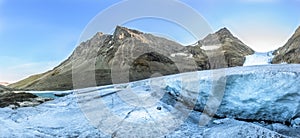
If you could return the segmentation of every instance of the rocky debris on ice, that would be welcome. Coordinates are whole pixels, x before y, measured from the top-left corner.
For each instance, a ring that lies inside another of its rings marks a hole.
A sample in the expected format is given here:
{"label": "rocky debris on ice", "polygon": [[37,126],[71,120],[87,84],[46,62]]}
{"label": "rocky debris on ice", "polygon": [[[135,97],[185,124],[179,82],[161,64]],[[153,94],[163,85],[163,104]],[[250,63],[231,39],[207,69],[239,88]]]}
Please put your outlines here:
{"label": "rocky debris on ice", "polygon": [[36,106],[47,101],[52,100],[53,99],[47,98],[42,98],[32,94],[23,92],[15,92],[9,91],[5,91],[0,93],[0,108],[7,107],[11,107],[9,108],[15,109],[21,107],[27,107]]}

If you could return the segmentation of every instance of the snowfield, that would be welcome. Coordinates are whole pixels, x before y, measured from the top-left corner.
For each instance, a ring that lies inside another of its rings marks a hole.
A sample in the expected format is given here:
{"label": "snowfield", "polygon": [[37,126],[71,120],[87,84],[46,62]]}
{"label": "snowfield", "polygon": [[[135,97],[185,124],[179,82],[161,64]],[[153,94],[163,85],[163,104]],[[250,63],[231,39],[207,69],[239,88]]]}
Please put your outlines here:
{"label": "snowfield", "polygon": [[272,138],[287,137],[300,137],[300,65],[265,65],[261,66],[239,67],[186,73],[149,79],[125,84],[114,85],[74,90],[73,94],[50,101],[36,107],[28,107],[15,110],[8,108],[0,108],[0,137],[165,137],[191,137],[218,138],[231,137],[242,138],[250,136],[253,137],[268,137]]}

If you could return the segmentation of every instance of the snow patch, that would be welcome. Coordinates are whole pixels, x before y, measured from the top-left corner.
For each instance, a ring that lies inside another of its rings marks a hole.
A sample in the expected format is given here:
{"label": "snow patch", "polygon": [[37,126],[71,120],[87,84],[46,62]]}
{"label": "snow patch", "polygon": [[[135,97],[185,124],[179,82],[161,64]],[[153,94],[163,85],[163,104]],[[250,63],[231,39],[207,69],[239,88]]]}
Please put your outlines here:
{"label": "snow patch", "polygon": [[193,55],[192,54],[182,53],[175,53],[171,54],[171,57],[175,57],[179,56],[184,57],[193,58]]}
{"label": "snow patch", "polygon": [[204,50],[215,50],[221,48],[222,45],[208,45],[206,46],[205,46],[200,47]]}

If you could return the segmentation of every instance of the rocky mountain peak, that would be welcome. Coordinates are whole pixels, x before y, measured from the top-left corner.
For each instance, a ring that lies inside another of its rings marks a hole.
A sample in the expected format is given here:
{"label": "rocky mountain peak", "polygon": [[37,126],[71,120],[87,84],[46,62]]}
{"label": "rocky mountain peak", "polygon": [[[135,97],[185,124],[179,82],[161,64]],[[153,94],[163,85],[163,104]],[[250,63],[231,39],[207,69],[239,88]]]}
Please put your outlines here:
{"label": "rocky mountain peak", "polygon": [[117,26],[114,32],[113,36],[115,39],[122,40],[125,38],[129,37],[133,37],[143,34],[143,33],[136,30],[126,28],[126,27]]}
{"label": "rocky mountain peak", "polygon": [[101,37],[102,36],[105,34],[102,32],[97,32],[96,35],[97,36]]}
{"label": "rocky mountain peak", "polygon": [[83,45],[86,43],[88,43],[92,41],[95,42],[99,41],[103,36],[104,36],[106,35],[102,32],[97,32],[97,33],[93,35],[90,39],[85,41],[80,44]]}
{"label": "rocky mountain peak", "polygon": [[234,37],[230,31],[225,27],[221,29],[214,34],[217,34],[219,37],[224,36],[231,38],[235,38]]}
{"label": "rocky mountain peak", "polygon": [[236,39],[232,34],[227,28],[223,28],[218,31],[212,34],[210,34],[204,38],[205,39],[199,41],[199,44],[204,45],[215,45],[223,43],[227,40],[225,39]]}

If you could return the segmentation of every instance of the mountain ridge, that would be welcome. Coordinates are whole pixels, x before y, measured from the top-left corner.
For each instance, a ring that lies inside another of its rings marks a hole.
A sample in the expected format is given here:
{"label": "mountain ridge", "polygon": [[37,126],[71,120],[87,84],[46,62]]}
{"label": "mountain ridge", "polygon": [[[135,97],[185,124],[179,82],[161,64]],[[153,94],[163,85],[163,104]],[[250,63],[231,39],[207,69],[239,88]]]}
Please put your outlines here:
{"label": "mountain ridge", "polygon": [[5,82],[0,82],[0,85],[6,86],[10,84],[11,83]]}
{"label": "mountain ridge", "polygon": [[[9,85],[9,87],[28,90],[64,90],[73,89],[74,79],[84,83],[78,83],[76,87],[83,88],[93,86],[95,82],[92,82],[89,77],[94,77],[97,85],[106,85],[115,83],[116,79],[114,79],[112,73],[115,73],[113,69],[119,69],[119,73],[125,75],[124,70],[120,65],[125,63],[125,64],[129,65],[129,81],[145,79],[156,73],[163,75],[178,74],[176,73],[227,67],[242,66],[246,55],[254,54],[254,51],[243,43],[237,38],[233,36],[227,28],[223,28],[213,34],[211,34],[198,42],[207,42],[212,41],[215,45],[217,41],[222,45],[219,49],[213,50],[204,50],[200,44],[196,46],[183,46],[180,44],[162,37],[158,37],[151,34],[141,32],[137,30],[131,29],[125,27],[117,26],[113,34],[106,34],[99,32],[95,34],[92,38],[79,44],[70,56],[60,64],[51,70],[41,74],[31,76],[14,84]],[[119,79],[118,83],[126,82],[128,80],[123,80]],[[88,76],[94,72],[94,76]],[[225,62],[223,57],[225,56]]]}
{"label": "mountain ridge", "polygon": [[288,63],[300,63],[300,56],[299,58],[300,52],[300,26],[299,26],[294,33],[286,43],[285,45],[279,48],[273,52],[274,57],[272,61],[273,64]]}

